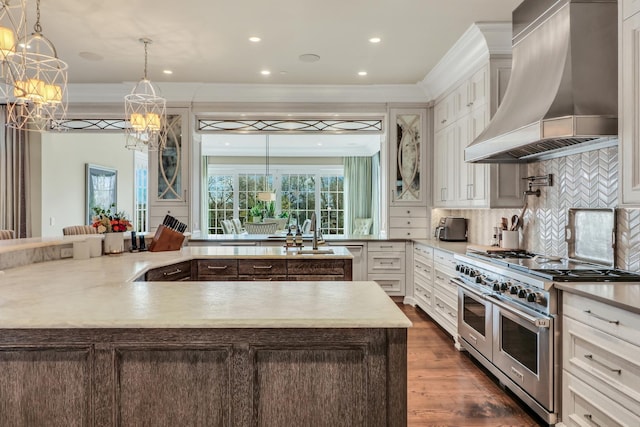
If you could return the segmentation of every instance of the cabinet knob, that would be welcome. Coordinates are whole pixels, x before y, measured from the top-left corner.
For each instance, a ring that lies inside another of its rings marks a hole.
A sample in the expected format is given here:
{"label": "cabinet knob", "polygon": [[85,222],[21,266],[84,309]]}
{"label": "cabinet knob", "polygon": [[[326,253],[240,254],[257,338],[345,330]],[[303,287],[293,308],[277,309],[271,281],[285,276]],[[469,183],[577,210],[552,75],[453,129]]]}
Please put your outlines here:
{"label": "cabinet knob", "polygon": [[443,124],[448,120],[445,119],[444,118],[441,122],[441,124]]}

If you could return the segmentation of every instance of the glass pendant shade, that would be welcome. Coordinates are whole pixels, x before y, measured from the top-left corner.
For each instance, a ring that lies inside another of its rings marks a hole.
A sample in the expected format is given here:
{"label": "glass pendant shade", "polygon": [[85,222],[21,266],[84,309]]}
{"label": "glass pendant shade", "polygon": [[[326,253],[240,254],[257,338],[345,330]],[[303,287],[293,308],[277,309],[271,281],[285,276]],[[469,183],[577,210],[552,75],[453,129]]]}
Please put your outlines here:
{"label": "glass pendant shade", "polygon": [[7,125],[14,128],[36,131],[45,131],[55,129],[57,121],[65,119],[67,107],[67,64],[58,58],[57,52],[53,43],[42,34],[42,29],[40,25],[40,1],[37,0],[37,18],[33,33],[17,41],[15,54],[8,56],[6,61],[13,76],[13,89],[10,93],[8,108],[8,120]]}
{"label": "glass pendant shade", "polygon": [[157,94],[158,92],[150,80],[147,79],[147,45],[152,42],[147,39],[140,39],[145,45],[145,66],[143,79],[139,81],[130,94],[125,96],[125,115],[129,122],[129,126],[125,129],[126,137],[126,147],[134,150],[149,151],[153,151],[164,148],[167,134],[165,127],[167,122],[166,117],[166,100]]}

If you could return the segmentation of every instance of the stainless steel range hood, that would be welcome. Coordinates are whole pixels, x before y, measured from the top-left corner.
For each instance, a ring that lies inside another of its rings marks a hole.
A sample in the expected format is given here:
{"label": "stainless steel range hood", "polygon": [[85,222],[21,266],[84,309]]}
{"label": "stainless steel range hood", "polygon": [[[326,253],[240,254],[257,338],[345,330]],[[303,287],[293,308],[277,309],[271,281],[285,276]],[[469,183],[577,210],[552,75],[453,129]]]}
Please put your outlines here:
{"label": "stainless steel range hood", "polygon": [[465,150],[465,161],[490,163],[511,162],[527,162],[617,144],[617,2],[613,0],[525,0],[513,11],[513,32],[512,73],[503,101],[485,130]]}

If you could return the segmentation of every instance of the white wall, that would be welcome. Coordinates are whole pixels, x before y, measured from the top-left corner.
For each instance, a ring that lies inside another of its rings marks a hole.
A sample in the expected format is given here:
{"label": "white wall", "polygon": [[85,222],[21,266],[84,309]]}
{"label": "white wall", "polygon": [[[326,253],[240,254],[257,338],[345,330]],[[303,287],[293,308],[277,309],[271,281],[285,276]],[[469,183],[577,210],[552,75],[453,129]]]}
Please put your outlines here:
{"label": "white wall", "polygon": [[42,163],[41,188],[41,230],[42,236],[62,236],[62,228],[71,225],[85,224],[85,168],[87,163],[117,169],[118,173],[117,192],[117,210],[126,212],[131,219],[133,217],[134,197],[134,152],[124,148],[124,134],[99,133],[44,133],[42,137],[41,158]]}

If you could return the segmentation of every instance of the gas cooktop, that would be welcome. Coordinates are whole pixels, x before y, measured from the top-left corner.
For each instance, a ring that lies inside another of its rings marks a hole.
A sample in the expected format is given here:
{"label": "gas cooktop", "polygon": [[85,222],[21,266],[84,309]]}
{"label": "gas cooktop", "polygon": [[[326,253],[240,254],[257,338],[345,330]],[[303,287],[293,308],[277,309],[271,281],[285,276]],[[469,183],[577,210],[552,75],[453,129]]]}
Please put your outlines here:
{"label": "gas cooktop", "polygon": [[577,260],[539,255],[524,251],[516,251],[512,252],[467,252],[467,255],[510,268],[537,276],[547,280],[562,282],[640,282],[640,274],[613,268],[603,265]]}

